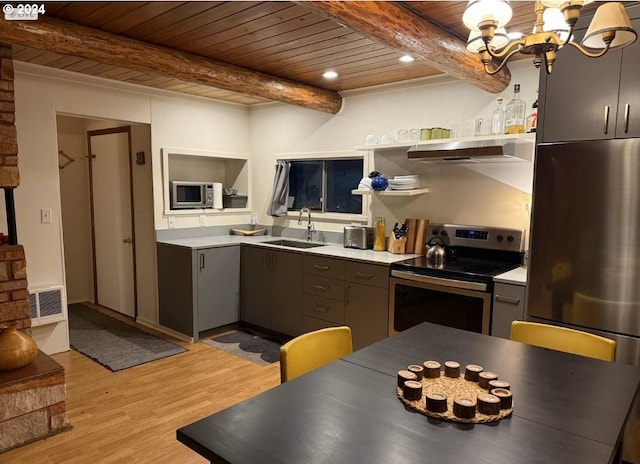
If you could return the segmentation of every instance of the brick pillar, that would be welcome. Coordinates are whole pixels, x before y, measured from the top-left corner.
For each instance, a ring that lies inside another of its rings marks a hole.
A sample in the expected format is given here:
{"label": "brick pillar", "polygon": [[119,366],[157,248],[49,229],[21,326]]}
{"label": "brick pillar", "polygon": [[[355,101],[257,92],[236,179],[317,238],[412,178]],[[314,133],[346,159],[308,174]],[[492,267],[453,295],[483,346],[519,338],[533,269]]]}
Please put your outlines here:
{"label": "brick pillar", "polygon": [[16,188],[19,184],[18,158],[17,135],[15,124],[14,76],[12,53],[11,47],[0,43],[0,188]]}
{"label": "brick pillar", "polygon": [[[14,73],[11,47],[0,43],[0,188],[7,189],[13,189],[19,185],[17,133],[15,123]],[[0,245],[0,322],[15,321],[20,329],[29,329],[31,325],[29,306],[29,296],[27,288],[25,254],[22,245]]]}
{"label": "brick pillar", "polygon": [[28,329],[31,325],[29,299],[29,294],[27,289],[26,266],[24,248],[20,245],[2,245],[0,248],[0,323],[10,321],[15,321],[19,329]]}

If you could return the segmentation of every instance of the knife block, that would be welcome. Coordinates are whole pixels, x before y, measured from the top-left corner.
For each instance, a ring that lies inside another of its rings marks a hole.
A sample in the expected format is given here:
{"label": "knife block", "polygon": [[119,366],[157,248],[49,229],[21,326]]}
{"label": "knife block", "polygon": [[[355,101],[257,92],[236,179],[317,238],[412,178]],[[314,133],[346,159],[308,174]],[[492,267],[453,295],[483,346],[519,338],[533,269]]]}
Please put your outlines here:
{"label": "knife block", "polygon": [[396,239],[393,233],[389,236],[387,250],[388,251],[395,254],[404,254],[407,241],[407,237],[403,237]]}

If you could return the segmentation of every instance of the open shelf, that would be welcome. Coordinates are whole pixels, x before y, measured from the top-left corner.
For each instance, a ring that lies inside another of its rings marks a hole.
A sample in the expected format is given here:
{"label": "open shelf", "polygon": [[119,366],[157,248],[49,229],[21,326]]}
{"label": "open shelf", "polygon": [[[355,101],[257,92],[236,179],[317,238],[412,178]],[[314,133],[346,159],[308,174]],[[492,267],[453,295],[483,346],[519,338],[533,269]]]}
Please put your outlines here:
{"label": "open shelf", "polygon": [[350,192],[354,195],[369,195],[392,196],[411,196],[424,194],[429,192],[429,188],[415,188],[417,189],[405,190],[385,190],[381,191],[367,190],[361,190],[355,189]]}

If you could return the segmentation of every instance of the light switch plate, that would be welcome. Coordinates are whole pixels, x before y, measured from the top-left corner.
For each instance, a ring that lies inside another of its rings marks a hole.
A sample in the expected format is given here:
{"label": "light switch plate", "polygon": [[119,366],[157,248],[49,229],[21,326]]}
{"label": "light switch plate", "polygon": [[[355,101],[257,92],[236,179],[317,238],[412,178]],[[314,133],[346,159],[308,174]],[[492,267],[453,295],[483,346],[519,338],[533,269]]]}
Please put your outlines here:
{"label": "light switch plate", "polygon": [[175,227],[175,221],[173,216],[169,216],[167,217],[168,223],[168,228],[172,229],[173,228]]}
{"label": "light switch plate", "polygon": [[199,215],[199,225],[201,226],[205,226],[206,224],[206,216],[204,214],[200,214],[202,215]]}
{"label": "light switch plate", "polygon": [[52,212],[51,208],[42,208],[41,211],[41,223],[51,223],[52,221]]}

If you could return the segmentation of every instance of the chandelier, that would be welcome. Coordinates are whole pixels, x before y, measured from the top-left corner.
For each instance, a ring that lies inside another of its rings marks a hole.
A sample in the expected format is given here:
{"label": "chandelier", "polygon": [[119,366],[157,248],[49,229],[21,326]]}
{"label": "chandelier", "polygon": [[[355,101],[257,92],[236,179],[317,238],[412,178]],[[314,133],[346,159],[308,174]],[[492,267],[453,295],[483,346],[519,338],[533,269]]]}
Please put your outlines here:
{"label": "chandelier", "polygon": [[[543,64],[547,73],[551,73],[558,49],[567,44],[576,48],[586,56],[596,58],[604,55],[607,51],[627,46],[634,42],[637,36],[622,4],[617,2],[608,2],[601,5],[596,12],[581,43],[573,42],[573,29],[579,18],[583,5],[594,0],[535,0],[536,21],[532,32],[511,40],[504,29],[513,14],[508,0],[470,0],[463,15],[463,23],[471,30],[467,44],[467,50],[479,54],[481,60],[487,73],[492,75],[500,71],[511,57],[519,53],[533,56],[534,65],[538,68]],[[491,64],[494,59],[501,62],[496,66]]]}

